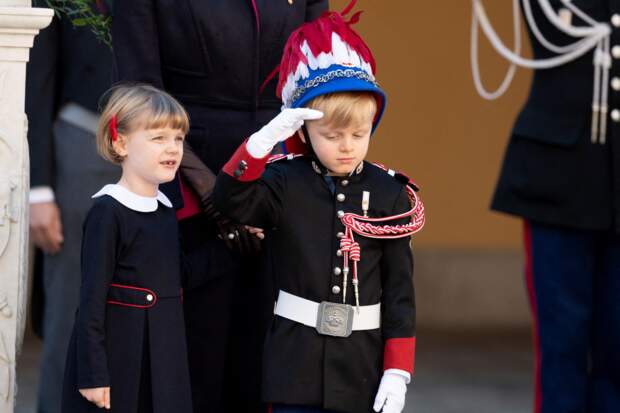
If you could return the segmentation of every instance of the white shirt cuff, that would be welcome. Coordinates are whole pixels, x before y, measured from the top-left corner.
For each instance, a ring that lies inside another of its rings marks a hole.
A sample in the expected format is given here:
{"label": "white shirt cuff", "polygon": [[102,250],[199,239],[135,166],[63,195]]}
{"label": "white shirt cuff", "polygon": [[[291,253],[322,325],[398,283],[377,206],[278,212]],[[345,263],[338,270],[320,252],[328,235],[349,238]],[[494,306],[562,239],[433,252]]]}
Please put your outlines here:
{"label": "white shirt cuff", "polygon": [[384,375],[389,374],[394,374],[402,377],[406,379],[406,384],[409,384],[411,381],[411,375],[409,372],[399,369],[388,369],[384,371]]}
{"label": "white shirt cuff", "polygon": [[51,187],[45,186],[38,186],[30,189],[29,198],[29,203],[32,204],[51,202],[53,202],[55,199],[54,193]]}

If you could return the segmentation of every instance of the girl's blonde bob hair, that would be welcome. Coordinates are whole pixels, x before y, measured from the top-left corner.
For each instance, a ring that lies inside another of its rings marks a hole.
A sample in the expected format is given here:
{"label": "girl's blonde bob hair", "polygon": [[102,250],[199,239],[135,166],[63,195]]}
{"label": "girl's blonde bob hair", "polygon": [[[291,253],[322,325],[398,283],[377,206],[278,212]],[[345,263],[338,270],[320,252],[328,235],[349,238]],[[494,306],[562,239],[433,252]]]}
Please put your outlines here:
{"label": "girl's blonde bob hair", "polygon": [[372,122],[377,110],[377,103],[376,96],[370,92],[337,92],[318,96],[307,103],[307,107],[313,109],[323,112],[324,116],[320,121],[333,128],[345,128],[354,125],[359,125],[368,121]]}
{"label": "girl's blonde bob hair", "polygon": [[169,94],[149,85],[143,84],[125,84],[115,86],[102,96],[107,99],[100,117],[96,139],[98,153],[105,159],[116,164],[122,163],[123,159],[114,149],[111,124],[114,115],[116,119],[116,127],[118,135],[127,135],[140,128],[145,129],[155,129],[168,127],[181,130],[185,135],[189,129],[189,116],[181,104]]}

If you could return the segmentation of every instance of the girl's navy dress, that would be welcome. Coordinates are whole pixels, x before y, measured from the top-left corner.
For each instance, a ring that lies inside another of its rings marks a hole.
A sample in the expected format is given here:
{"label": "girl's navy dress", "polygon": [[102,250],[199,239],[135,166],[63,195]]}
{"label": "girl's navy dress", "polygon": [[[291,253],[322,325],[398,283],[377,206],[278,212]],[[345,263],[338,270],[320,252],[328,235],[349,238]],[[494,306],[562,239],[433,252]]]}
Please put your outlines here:
{"label": "girl's navy dress", "polygon": [[188,413],[192,411],[182,304],[180,253],[176,217],[169,200],[160,191],[156,198],[141,197],[119,185],[107,185],[92,197],[96,200],[85,221],[82,248],[82,281],[79,307],[68,352],[63,393],[63,413],[102,411],[80,395],[78,389],[111,386],[111,412]]}

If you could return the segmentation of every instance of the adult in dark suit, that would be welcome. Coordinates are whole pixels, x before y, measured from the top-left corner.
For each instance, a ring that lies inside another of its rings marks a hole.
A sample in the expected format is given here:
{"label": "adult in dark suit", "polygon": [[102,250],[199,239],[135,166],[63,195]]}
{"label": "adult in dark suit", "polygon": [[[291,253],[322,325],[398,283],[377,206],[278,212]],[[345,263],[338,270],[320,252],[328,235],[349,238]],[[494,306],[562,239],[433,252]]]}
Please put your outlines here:
{"label": "adult in dark suit", "polygon": [[[162,188],[179,210],[180,226],[184,252],[190,263],[190,276],[186,284],[184,300],[194,407],[197,412],[216,411],[245,412],[260,411],[260,363],[264,334],[273,312],[274,293],[264,277],[258,277],[256,259],[248,258],[255,249],[256,238],[214,209],[211,199],[215,176],[242,141],[272,118],[279,111],[280,103],[275,94],[275,81],[271,81],[261,90],[261,84],[279,63],[284,45],[290,33],[304,22],[318,17],[327,7],[327,0],[229,0],[225,1],[197,0],[133,0],[116,3],[113,19],[113,41],[118,80],[148,82],[167,91],[181,101],[189,112],[191,124],[181,174],[183,181]],[[226,243],[236,248],[228,249]]]}
{"label": "adult in dark suit", "polygon": [[[588,412],[603,413],[620,411],[620,263],[620,146],[617,141],[620,136],[620,3],[612,0],[575,0],[571,2],[596,21],[608,24],[611,28],[610,83],[602,85],[609,90],[609,114],[601,112],[602,119],[609,121],[607,132],[601,139],[600,132],[592,134],[593,57],[591,53],[558,68],[536,72],[529,97],[514,126],[492,205],[493,209],[524,217],[528,284],[533,309],[537,357],[536,386],[536,412],[551,413]],[[532,1],[533,11],[541,31],[553,44],[566,44],[569,39],[549,23],[536,1]],[[563,20],[577,26],[584,26],[586,22],[568,8],[559,13]],[[540,59],[551,56],[530,30],[535,57]],[[551,0],[556,11],[566,6],[559,0]]]}
{"label": "adult in dark suit", "polygon": [[[28,137],[31,161],[31,236],[33,243],[44,251],[43,266],[43,288],[44,300],[42,333],[43,337],[38,404],[39,412],[60,413],[60,401],[67,348],[78,303],[80,282],[80,250],[83,221],[92,202],[91,196],[106,183],[114,182],[118,177],[118,169],[106,162],[97,155],[95,144],[98,98],[111,84],[112,55],[108,47],[98,41],[89,28],[74,28],[69,19],[54,17],[52,23],[36,37],[27,71],[26,110],[29,121]],[[32,5],[46,7],[46,2],[41,0]]]}

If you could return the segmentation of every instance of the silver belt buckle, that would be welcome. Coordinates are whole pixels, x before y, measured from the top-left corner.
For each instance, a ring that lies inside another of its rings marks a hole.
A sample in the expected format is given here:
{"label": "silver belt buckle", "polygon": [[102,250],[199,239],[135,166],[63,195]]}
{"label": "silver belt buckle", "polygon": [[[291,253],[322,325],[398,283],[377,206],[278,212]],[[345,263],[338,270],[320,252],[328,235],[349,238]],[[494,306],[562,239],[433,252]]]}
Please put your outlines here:
{"label": "silver belt buckle", "polygon": [[322,301],[319,306],[317,317],[316,329],[319,334],[337,337],[349,337],[352,332],[353,319],[354,315],[354,310],[352,306],[347,304],[342,304]]}

